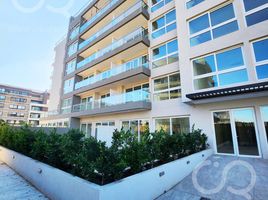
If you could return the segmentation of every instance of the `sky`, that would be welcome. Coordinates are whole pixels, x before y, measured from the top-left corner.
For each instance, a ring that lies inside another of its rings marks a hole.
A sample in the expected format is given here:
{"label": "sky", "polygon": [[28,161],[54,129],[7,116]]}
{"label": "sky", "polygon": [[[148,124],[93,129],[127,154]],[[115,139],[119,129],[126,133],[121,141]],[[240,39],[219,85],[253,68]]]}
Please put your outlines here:
{"label": "sky", "polygon": [[62,0],[58,1],[52,0],[0,0],[0,76],[0,84],[5,84],[27,88],[42,91],[49,90],[51,83],[50,77],[52,72],[52,64],[54,60],[54,50],[55,44],[67,34],[68,25],[70,16],[75,14],[89,2],[89,0]]}

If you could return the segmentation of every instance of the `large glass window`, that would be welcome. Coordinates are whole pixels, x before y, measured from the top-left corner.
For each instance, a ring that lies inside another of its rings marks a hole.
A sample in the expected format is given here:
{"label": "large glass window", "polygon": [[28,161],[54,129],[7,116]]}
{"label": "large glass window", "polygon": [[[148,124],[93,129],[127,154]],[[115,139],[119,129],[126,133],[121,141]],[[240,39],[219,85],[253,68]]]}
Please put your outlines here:
{"label": "large glass window", "polygon": [[190,122],[189,117],[178,117],[174,118],[171,118],[155,119],[155,129],[156,131],[160,131],[162,129],[166,132],[172,134],[176,134],[189,133],[190,131]]}
{"label": "large glass window", "polygon": [[159,101],[173,99],[181,97],[181,91],[180,74],[178,73],[164,77],[160,78],[154,80],[154,99],[155,101]]}
{"label": "large glass window", "polygon": [[246,67],[244,63],[242,52],[242,48],[238,47],[233,49],[218,53],[217,53],[193,60],[193,64],[194,86],[195,90],[207,89],[220,86],[224,86],[234,84],[248,81],[248,77]]}
{"label": "large glass window", "polygon": [[160,18],[153,22],[152,23],[152,38],[154,39],[159,37],[175,29],[176,29],[176,14],[175,10],[172,10]]}
{"label": "large glass window", "polygon": [[189,24],[190,35],[191,35],[190,41],[190,45],[193,46],[197,45],[222,36],[238,30],[238,24],[235,15],[233,5],[232,3],[221,8],[211,12],[209,12],[197,18],[190,21]]}
{"label": "large glass window", "polygon": [[162,7],[172,1],[173,0],[152,0],[152,3],[151,12],[154,12]]}
{"label": "large glass window", "polygon": [[264,127],[266,132],[267,143],[268,141],[268,106],[263,106],[265,107],[261,107],[262,118],[264,123]]}
{"label": "large glass window", "polygon": [[152,61],[153,66],[151,67],[155,68],[163,66],[178,61],[178,44],[177,40],[174,40],[169,42],[154,49],[153,50],[153,63]]}
{"label": "large glass window", "polygon": [[187,9],[189,9],[203,2],[204,1],[206,0],[191,0],[187,2],[186,5]]}
{"label": "large glass window", "polygon": [[246,14],[246,22],[248,26],[251,26],[258,23],[268,20],[268,0],[243,0]]}
{"label": "large glass window", "polygon": [[66,73],[67,75],[75,71],[76,67],[76,59],[73,60],[67,63],[66,68]]}
{"label": "large glass window", "polygon": [[122,121],[122,126],[125,131],[131,130],[130,131],[132,132],[130,133],[137,134],[138,136],[139,139],[141,135],[145,133],[145,131],[149,129],[149,120],[124,120],[126,121]]}
{"label": "large glass window", "polygon": [[68,56],[70,56],[77,52],[78,45],[78,41],[75,42],[68,47]]}
{"label": "large glass window", "polygon": [[62,102],[61,109],[61,113],[65,114],[66,113],[70,113],[71,111],[72,103],[72,99],[70,98],[66,99],[65,98]]}
{"label": "large glass window", "polygon": [[64,94],[68,93],[73,91],[74,87],[74,78],[73,78],[66,80],[64,83]]}
{"label": "large glass window", "polygon": [[267,79],[268,77],[268,38],[261,40],[254,42],[253,41],[253,46],[255,61],[256,70],[257,74],[257,78],[260,79]]}

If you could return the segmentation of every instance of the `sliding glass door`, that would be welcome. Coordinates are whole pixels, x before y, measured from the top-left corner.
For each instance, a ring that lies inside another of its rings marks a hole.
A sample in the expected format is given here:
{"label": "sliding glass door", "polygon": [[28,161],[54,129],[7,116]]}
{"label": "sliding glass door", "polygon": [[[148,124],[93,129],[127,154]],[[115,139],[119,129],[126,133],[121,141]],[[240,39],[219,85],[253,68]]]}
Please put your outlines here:
{"label": "sliding glass door", "polygon": [[264,123],[264,127],[266,132],[267,143],[268,141],[268,106],[265,106],[261,107],[261,109],[262,119]]}
{"label": "sliding glass door", "polygon": [[215,132],[216,144],[217,153],[238,155],[243,156],[260,156],[258,137],[257,133],[255,116],[253,108],[245,108],[243,109],[237,109],[214,112],[213,111],[214,128]]}

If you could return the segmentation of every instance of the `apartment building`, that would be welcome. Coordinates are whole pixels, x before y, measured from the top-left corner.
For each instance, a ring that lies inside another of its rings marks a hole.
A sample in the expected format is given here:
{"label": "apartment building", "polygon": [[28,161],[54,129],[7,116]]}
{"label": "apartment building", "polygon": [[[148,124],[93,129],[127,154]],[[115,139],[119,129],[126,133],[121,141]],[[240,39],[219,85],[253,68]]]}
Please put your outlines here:
{"label": "apartment building", "polygon": [[158,0],[92,0],[78,15],[70,19],[65,61],[65,73],[62,79],[61,108],[59,116],[69,119],[68,126],[74,128],[79,128],[89,135],[99,138],[104,138],[103,134],[110,135],[114,128],[130,129],[140,136],[148,126],[153,131],[162,128],[172,135],[190,131],[193,125],[201,129],[208,135],[210,146],[219,154],[268,158],[268,0],[262,0]]}
{"label": "apartment building", "polygon": [[38,126],[40,117],[47,112],[47,102],[50,95],[46,92],[39,92],[23,88],[15,87],[7,85],[0,85],[0,119],[6,122],[11,125],[18,126],[24,123],[32,124],[30,125],[34,126]]}

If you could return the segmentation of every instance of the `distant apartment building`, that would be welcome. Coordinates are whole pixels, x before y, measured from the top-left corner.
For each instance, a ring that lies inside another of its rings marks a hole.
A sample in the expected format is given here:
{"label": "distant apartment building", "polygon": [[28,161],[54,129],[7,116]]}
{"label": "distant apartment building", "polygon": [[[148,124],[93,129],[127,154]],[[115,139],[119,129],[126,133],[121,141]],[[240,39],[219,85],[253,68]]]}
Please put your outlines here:
{"label": "distant apartment building", "polygon": [[40,122],[42,126],[53,127],[68,127],[69,122],[69,118],[63,118],[59,115],[61,108],[61,98],[62,84],[62,80],[64,76],[65,64],[65,59],[66,37],[65,37],[59,41],[55,46],[54,51],[55,53],[54,62],[52,65],[53,71],[51,77],[51,86],[49,91],[50,95],[50,98],[48,104],[48,113],[41,118]]}
{"label": "distant apartment building", "polygon": [[79,128],[87,135],[99,138],[105,127],[110,130],[123,128],[141,136],[148,126],[152,132],[163,128],[167,133],[178,134],[190,131],[193,125],[197,128],[201,128],[209,136],[209,143],[216,153],[240,156],[263,157],[268,158],[268,14],[268,1],[236,0],[150,0],[146,1],[138,0],[92,0],[76,17],[71,17],[66,48],[64,76],[62,78],[61,103],[60,111],[57,116],[50,116],[51,120],[59,117],[68,119],[68,127]]}
{"label": "distant apartment building", "polygon": [[33,126],[39,126],[39,121],[40,117],[47,113],[47,102],[50,95],[46,92],[39,92],[27,89],[6,85],[0,85],[0,119],[11,125],[18,126],[25,123],[31,124]]}

